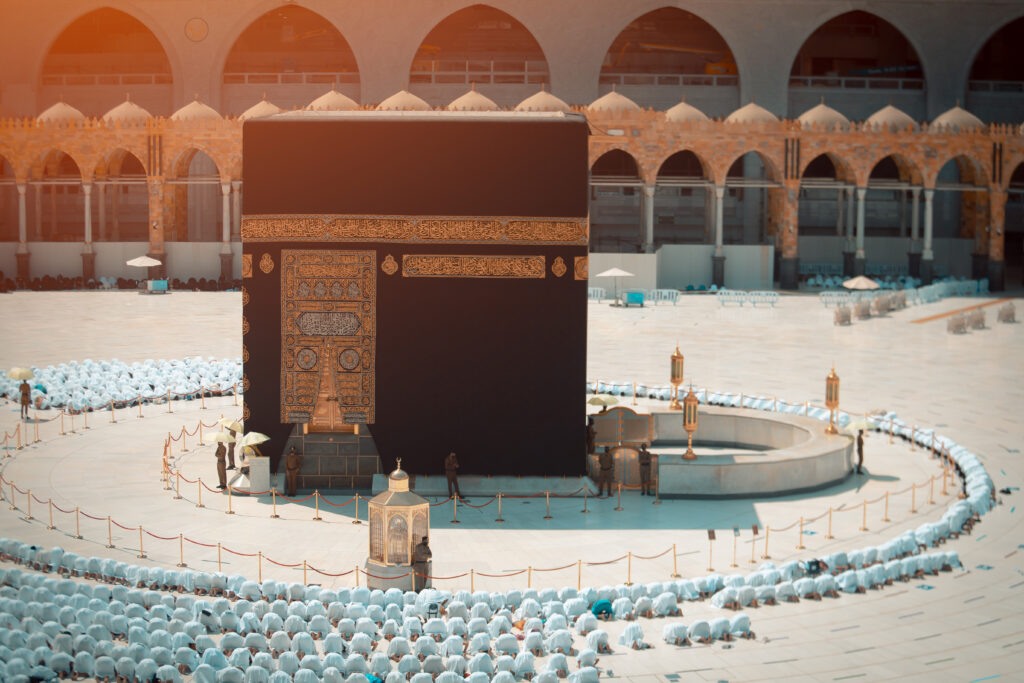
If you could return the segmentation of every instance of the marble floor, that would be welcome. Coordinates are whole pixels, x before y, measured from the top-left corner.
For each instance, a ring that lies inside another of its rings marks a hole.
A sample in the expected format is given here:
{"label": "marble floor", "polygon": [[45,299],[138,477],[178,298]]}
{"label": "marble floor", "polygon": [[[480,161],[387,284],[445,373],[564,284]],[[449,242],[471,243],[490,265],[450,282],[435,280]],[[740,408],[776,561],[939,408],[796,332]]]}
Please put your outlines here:
{"label": "marble floor", "polygon": [[[821,402],[825,376],[833,365],[842,379],[842,405],[851,412],[893,410],[908,422],[935,428],[980,456],[998,488],[1019,486],[1021,478],[1024,325],[998,325],[989,306],[989,328],[957,336],[947,334],[945,319],[914,322],[990,300],[951,298],[838,329],[815,296],[784,295],[775,308],[721,308],[714,297],[693,295],[672,304],[630,310],[589,303],[588,378],[663,384],[674,345],[685,354],[687,381],[719,391],[776,396],[781,400]],[[544,498],[503,500],[504,525],[495,524],[496,504],[479,497],[457,511],[459,525],[452,524],[451,502],[431,508],[435,575],[456,577],[472,570],[475,589],[501,590],[526,586],[598,585],[667,579],[675,566],[683,576],[748,571],[765,553],[764,527],[769,527],[767,554],[776,562],[873,545],[940,516],[956,492],[942,493],[942,471],[927,453],[874,432],[866,443],[866,474],[813,494],[758,500],[654,502],[629,491],[618,501],[589,499],[585,516],[580,498],[552,498],[548,521]],[[299,581],[305,560],[310,582],[350,586],[354,577],[317,575],[309,566],[334,574],[350,571],[366,557],[367,525],[356,525],[352,495],[328,495],[317,511],[315,502],[279,503],[275,520],[270,499],[233,496],[229,516],[227,495],[204,492],[200,509],[194,479],[215,480],[211,445],[197,446],[198,434],[173,442],[174,465],[182,471],[181,500],[163,486],[160,469],[164,438],[241,412],[230,398],[208,400],[206,410],[194,402],[134,410],[92,416],[87,431],[76,421],[74,434],[51,413],[39,412],[39,440],[0,462],[4,478],[36,496],[29,521],[25,494],[15,492],[16,510],[9,510],[10,486],[4,486],[0,534],[128,561],[216,570],[219,561],[226,572]],[[617,653],[601,661],[603,676],[641,681],[716,680],[973,680],[1017,677],[1024,652],[1022,533],[1013,489],[971,534],[943,546],[958,551],[966,570],[838,599],[748,609],[757,640],[679,649],[659,642],[661,620],[641,621],[653,650]],[[0,367],[115,358],[128,361],[197,355],[235,358],[240,355],[239,294],[184,292],[157,298],[117,292],[8,294],[0,298]],[[685,620],[719,614],[705,603],[684,603]],[[11,434],[17,423],[16,405],[0,407],[0,426]],[[75,508],[94,517],[78,516],[83,540],[73,539]],[[447,587],[469,587],[470,576],[437,582]],[[47,530],[52,499],[56,529]],[[140,525],[146,558],[138,558]],[[512,578],[480,576],[523,571]],[[886,492],[889,496],[888,522],[883,522]],[[709,549],[708,528],[719,530]],[[366,502],[358,500],[359,514],[365,520]],[[752,545],[751,524],[761,531]],[[732,527],[740,528],[734,551]],[[612,621],[613,637],[623,628]],[[247,557],[259,551],[269,559]]]}

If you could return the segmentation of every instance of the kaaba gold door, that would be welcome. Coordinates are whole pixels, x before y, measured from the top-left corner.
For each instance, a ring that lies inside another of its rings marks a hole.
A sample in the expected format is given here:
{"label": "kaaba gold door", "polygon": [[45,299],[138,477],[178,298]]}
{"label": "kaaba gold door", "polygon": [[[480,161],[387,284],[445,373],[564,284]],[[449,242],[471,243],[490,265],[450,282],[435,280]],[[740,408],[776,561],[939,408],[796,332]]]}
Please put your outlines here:
{"label": "kaaba gold door", "polygon": [[328,339],[323,348],[321,367],[320,388],[309,427],[309,431],[320,432],[351,432],[355,431],[355,425],[347,424],[343,422],[339,401],[338,387],[337,383],[336,350],[333,340]]}

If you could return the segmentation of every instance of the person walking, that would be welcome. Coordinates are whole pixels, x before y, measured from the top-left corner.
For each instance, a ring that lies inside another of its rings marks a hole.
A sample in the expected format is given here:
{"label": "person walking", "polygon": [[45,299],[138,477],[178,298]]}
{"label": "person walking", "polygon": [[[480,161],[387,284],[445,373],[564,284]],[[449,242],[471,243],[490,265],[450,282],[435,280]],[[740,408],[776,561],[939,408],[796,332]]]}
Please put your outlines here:
{"label": "person walking", "polygon": [[463,498],[458,484],[457,473],[460,465],[455,452],[451,451],[446,458],[444,462],[446,476],[448,485],[449,497],[453,496],[453,491],[459,498]]}
{"label": "person walking", "polygon": [[612,473],[614,462],[611,454],[607,449],[598,455],[598,468],[599,466],[598,480],[599,490],[598,497],[602,497],[603,493],[607,488],[607,495],[611,497]]}
{"label": "person walking", "polygon": [[286,495],[290,497],[295,497],[297,489],[298,477],[302,464],[302,454],[297,452],[295,446],[291,446],[286,457]]}
{"label": "person walking", "polygon": [[857,467],[857,474],[862,474],[862,468],[864,457],[863,448],[864,444],[863,429],[860,429],[858,433],[856,441],[857,454],[858,458]]}
{"label": "person walking", "polygon": [[19,387],[20,391],[20,414],[22,420],[27,421],[28,417],[28,409],[31,402],[31,388],[26,380],[23,380]]}
{"label": "person walking", "polygon": [[651,495],[651,483],[652,455],[648,450],[646,444],[642,444],[638,454],[638,458],[642,495]]}
{"label": "person walking", "polygon": [[[233,441],[228,443],[228,470],[236,470],[234,455],[235,444]],[[229,428],[228,427],[228,432],[233,438],[237,438],[237,432]]]}
{"label": "person walking", "polygon": [[428,537],[423,536],[419,544],[415,545],[413,559],[414,583],[414,591],[422,591],[426,586],[426,577],[428,576],[429,564],[432,554],[428,542]]}
{"label": "person walking", "polygon": [[227,488],[226,465],[226,454],[227,450],[224,442],[218,442],[215,452],[215,454],[217,461],[216,465],[217,469],[219,483],[217,488],[223,490]]}

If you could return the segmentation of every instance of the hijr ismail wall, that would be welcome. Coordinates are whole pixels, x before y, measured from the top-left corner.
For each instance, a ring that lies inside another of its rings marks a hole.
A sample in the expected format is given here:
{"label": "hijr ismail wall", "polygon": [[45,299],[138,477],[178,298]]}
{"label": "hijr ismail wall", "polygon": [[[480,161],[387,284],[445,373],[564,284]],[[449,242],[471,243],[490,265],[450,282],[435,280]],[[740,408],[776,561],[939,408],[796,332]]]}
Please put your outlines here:
{"label": "hijr ismail wall", "polygon": [[397,457],[413,473],[439,473],[448,450],[458,452],[464,474],[580,474],[584,465],[587,250],[587,124],[581,116],[563,114],[300,112],[245,123],[243,131],[243,328],[246,395],[245,428],[272,436],[264,452],[277,459],[294,423],[311,431],[340,432],[354,424],[368,425],[387,472]]}

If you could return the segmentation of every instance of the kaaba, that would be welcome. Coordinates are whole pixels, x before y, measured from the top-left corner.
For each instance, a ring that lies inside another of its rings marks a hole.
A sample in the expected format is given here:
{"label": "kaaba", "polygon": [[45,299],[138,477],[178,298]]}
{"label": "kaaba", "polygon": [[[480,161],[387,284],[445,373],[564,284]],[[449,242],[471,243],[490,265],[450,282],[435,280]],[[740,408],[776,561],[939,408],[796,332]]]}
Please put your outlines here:
{"label": "kaaba", "polygon": [[[557,112],[294,112],[246,122],[243,127],[243,339],[245,428],[272,437],[263,449],[275,473],[285,447],[304,437],[303,487],[338,488],[368,486],[364,465],[338,463],[334,454],[370,454],[387,472],[401,457],[403,469],[415,474],[440,475],[447,453],[457,452],[463,475],[579,475],[585,471],[585,388],[588,227],[588,128],[583,116]],[[373,446],[345,446],[356,435]]]}

